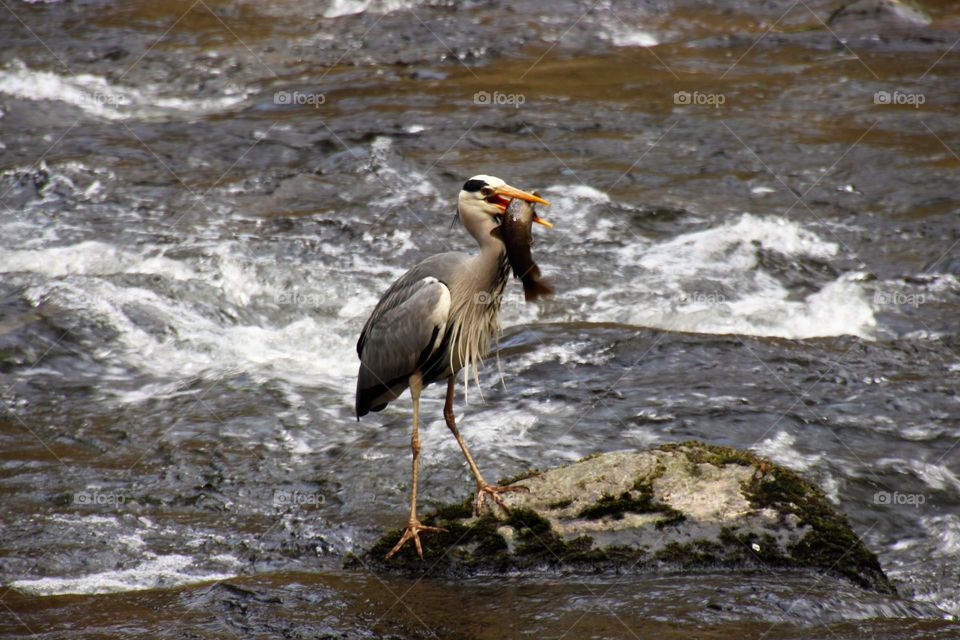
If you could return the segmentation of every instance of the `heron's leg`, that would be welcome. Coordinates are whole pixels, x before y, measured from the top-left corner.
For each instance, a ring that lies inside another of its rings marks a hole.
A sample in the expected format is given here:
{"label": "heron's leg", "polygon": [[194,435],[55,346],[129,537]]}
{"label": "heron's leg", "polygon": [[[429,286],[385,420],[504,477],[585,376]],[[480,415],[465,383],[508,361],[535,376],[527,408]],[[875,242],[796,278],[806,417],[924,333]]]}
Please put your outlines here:
{"label": "heron's leg", "polygon": [[418,486],[420,441],[419,436],[419,401],[422,388],[422,379],[419,373],[415,372],[411,377],[409,383],[413,407],[413,424],[411,441],[412,457],[412,482],[410,511],[408,521],[402,537],[386,556],[388,558],[392,557],[408,540],[413,539],[419,556],[422,560],[423,554],[418,534],[421,531],[445,531],[441,528],[422,525],[418,519],[416,511]]}
{"label": "heron's leg", "polygon": [[502,492],[521,491],[529,491],[527,487],[516,485],[508,485],[504,486],[488,484],[483,477],[456,425],[453,405],[456,384],[455,378],[452,374],[448,381],[444,413],[445,421],[458,443],[477,482],[477,494],[474,505],[476,514],[480,515],[483,503],[483,498],[489,494],[504,510],[509,511],[508,507],[498,494]]}

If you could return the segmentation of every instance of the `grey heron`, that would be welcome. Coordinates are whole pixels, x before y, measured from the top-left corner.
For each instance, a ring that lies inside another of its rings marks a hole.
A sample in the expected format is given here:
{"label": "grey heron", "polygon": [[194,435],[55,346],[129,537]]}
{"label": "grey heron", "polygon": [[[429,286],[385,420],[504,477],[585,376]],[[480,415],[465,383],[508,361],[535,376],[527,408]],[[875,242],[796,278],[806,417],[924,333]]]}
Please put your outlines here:
{"label": "grey heron", "polygon": [[419,403],[422,389],[435,381],[448,380],[443,417],[459,445],[476,481],[477,491],[474,507],[478,516],[487,495],[506,509],[499,492],[516,491],[518,487],[491,485],[484,479],[456,425],[453,407],[457,373],[465,367],[474,369],[488,350],[491,338],[499,329],[500,300],[510,272],[504,242],[494,231],[512,198],[549,205],[543,198],[510,186],[497,177],[478,175],[466,181],[458,196],[458,218],[480,247],[477,253],[449,252],[433,255],[414,266],[389,287],[366,321],[357,344],[357,352],[360,359],[355,405],[357,420],[371,411],[380,411],[409,387],[412,401],[412,481],[409,517],[401,538],[386,556],[391,558],[409,539],[414,541],[418,555],[423,558],[419,532],[440,530],[422,524],[417,517],[417,493],[420,445],[419,434]]}

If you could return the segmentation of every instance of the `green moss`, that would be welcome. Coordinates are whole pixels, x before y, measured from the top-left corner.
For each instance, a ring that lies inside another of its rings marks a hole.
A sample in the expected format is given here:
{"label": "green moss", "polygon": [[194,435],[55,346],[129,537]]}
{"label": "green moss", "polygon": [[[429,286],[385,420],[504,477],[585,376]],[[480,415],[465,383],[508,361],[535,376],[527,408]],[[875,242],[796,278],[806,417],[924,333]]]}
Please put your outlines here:
{"label": "green moss", "polygon": [[861,586],[896,593],[884,574],[875,555],[867,549],[854,532],[845,518],[833,510],[822,491],[809,483],[794,472],[782,467],[776,466],[744,483],[744,493],[756,508],[772,508],[781,513],[791,513],[798,516],[800,526],[809,526],[811,530],[801,539],[786,549],[793,561],[803,566],[813,566],[843,575]]}
{"label": "green moss", "polygon": [[532,510],[524,509],[513,509],[505,523],[516,531],[517,546],[515,552],[520,567],[527,567],[533,564],[553,564],[561,561],[568,551],[568,544],[560,536],[553,532],[549,521]]}
{"label": "green moss", "polygon": [[637,478],[633,486],[634,490],[645,490],[649,489],[652,493],[654,482],[666,472],[666,466],[662,463],[658,462],[652,471]]}
{"label": "green moss", "polygon": [[[770,564],[815,567],[842,575],[863,587],[896,593],[883,572],[875,555],[866,548],[853,531],[845,517],[835,512],[826,499],[823,492],[794,472],[744,450],[692,441],[660,445],[658,450],[681,453],[694,464],[706,463],[716,466],[733,464],[754,467],[756,471],[751,479],[743,483],[742,491],[755,509],[771,508],[779,513],[791,513],[798,516],[800,526],[809,526],[810,530],[802,539],[784,549],[769,535],[759,538],[755,536],[737,536],[728,530],[726,539],[720,538],[723,544],[732,548],[737,545],[743,549],[744,557],[751,557]],[[759,552],[753,548],[754,543],[760,547]]]}
{"label": "green moss", "polygon": [[[596,570],[635,564],[647,551],[624,546],[596,549],[591,536],[582,536],[566,541],[553,530],[548,520],[531,510],[514,508],[504,522],[489,515],[466,521],[456,520],[464,514],[464,503],[446,507],[424,518],[424,524],[446,528],[445,532],[424,532],[420,534],[424,555],[423,561],[417,557],[414,545],[409,542],[390,560],[384,558],[402,534],[402,529],[393,529],[384,534],[363,557],[352,556],[347,559],[348,566],[374,567],[420,575],[428,571],[435,574],[466,573],[477,570],[511,571],[545,567],[578,566]],[[515,549],[510,553],[508,543],[497,529],[509,525],[515,532]]]}
{"label": "green moss", "polygon": [[529,536],[545,535],[551,533],[551,526],[548,520],[544,518],[532,510],[520,508],[516,508],[511,511],[505,524],[514,528],[518,533],[518,537],[522,540]]}
{"label": "green moss", "polygon": [[617,497],[605,494],[594,504],[583,507],[576,517],[592,520],[597,520],[607,517],[614,519],[622,519],[625,513],[649,513],[654,511],[647,495],[634,496],[629,490]]}
{"label": "green moss", "polygon": [[669,526],[673,526],[678,525],[686,521],[686,516],[682,513],[668,507],[669,510],[666,515],[655,523],[655,528],[659,530],[663,529]]}
{"label": "green moss", "polygon": [[773,536],[767,533],[759,535],[755,532],[736,533],[728,527],[723,527],[718,536],[718,541],[726,547],[731,555],[731,559],[737,558],[743,561],[756,560],[766,564],[781,566],[791,566],[796,563],[787,555]]}
{"label": "green moss", "polygon": [[676,443],[666,443],[659,446],[654,450],[683,453],[691,462],[698,464],[705,463],[720,467],[730,464],[735,464],[745,466],[758,466],[769,463],[749,451],[736,449],[720,445],[712,445],[693,440]]}
{"label": "green moss", "polygon": [[470,496],[462,502],[442,506],[429,516],[434,521],[448,521],[471,518],[473,516],[474,502],[474,497]]}
{"label": "green moss", "polygon": [[563,509],[569,506],[573,503],[573,499],[564,499],[552,503],[548,505],[548,509],[552,510],[556,510]]}
{"label": "green moss", "polygon": [[[759,457],[748,451],[690,441],[660,445],[659,450],[680,453],[693,463],[705,463],[717,466],[733,464],[757,468],[753,477],[742,485],[744,495],[755,509],[771,508],[779,513],[791,513],[798,516],[800,526],[810,526],[810,531],[801,539],[784,550],[772,536],[737,535],[730,531],[721,531],[721,542],[732,550],[738,546],[743,550],[744,558],[750,557],[771,564],[816,567],[839,574],[864,587],[893,592],[893,588],[884,574],[875,555],[867,549],[852,530],[847,520],[830,506],[823,492],[792,471]],[[753,548],[754,543],[759,546],[759,551]]]}
{"label": "green moss", "polygon": [[599,457],[603,454],[600,452],[594,452],[584,456],[577,460],[577,463],[582,463]]}
{"label": "green moss", "polygon": [[661,464],[652,474],[637,480],[632,489],[617,496],[605,494],[596,503],[583,507],[576,517],[592,520],[596,520],[606,517],[619,520],[627,513],[647,514],[652,513],[661,513],[665,516],[655,524],[658,529],[685,521],[686,517],[680,512],[654,499],[653,481],[665,471]]}
{"label": "green moss", "polygon": [[413,543],[409,540],[400,551],[388,561],[385,557],[402,535],[402,529],[393,529],[382,535],[365,556],[363,564],[386,567],[420,573],[426,570],[442,571],[455,564],[467,569],[478,566],[482,558],[482,564],[492,566],[507,566],[508,556],[508,544],[496,531],[501,522],[488,515],[466,523],[454,520],[441,520],[432,514],[422,520],[425,525],[444,527],[445,531],[437,532],[420,532],[420,538],[423,550],[423,561],[418,557]]}
{"label": "green moss", "polygon": [[723,545],[708,540],[700,539],[685,544],[670,542],[654,554],[654,561],[680,564],[684,566],[710,564],[716,564],[726,560],[726,550]]}

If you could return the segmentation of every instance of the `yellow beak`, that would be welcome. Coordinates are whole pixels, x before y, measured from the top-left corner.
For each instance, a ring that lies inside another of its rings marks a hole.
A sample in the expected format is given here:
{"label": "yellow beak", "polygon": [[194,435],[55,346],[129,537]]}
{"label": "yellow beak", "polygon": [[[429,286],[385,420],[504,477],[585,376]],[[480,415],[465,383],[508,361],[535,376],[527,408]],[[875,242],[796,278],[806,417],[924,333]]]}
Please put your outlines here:
{"label": "yellow beak", "polygon": [[526,192],[508,185],[494,188],[494,191],[496,195],[512,198],[517,198],[525,201],[549,205],[550,203],[546,200],[534,194]]}
{"label": "yellow beak", "polygon": [[[511,199],[518,199],[539,204],[550,205],[549,201],[545,200],[535,193],[529,193],[508,185],[499,187],[495,187],[494,190],[496,200],[489,199],[499,206],[505,211]],[[533,221],[551,228],[553,227],[552,223],[534,214]]]}
{"label": "yellow beak", "polygon": [[552,223],[540,217],[536,214],[534,214],[533,221],[549,228],[553,227]]}

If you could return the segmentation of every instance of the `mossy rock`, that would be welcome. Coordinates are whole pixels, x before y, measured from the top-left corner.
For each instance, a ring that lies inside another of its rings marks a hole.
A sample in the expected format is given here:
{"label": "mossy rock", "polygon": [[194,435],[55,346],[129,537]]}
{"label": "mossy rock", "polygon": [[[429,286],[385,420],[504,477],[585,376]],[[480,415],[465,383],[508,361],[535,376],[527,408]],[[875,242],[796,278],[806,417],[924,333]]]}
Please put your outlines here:
{"label": "mossy rock", "polygon": [[515,481],[530,491],[503,494],[511,513],[489,508],[478,518],[472,515],[472,499],[436,510],[423,519],[424,524],[443,527],[446,532],[420,534],[425,557],[421,561],[410,542],[389,561],[384,557],[401,535],[399,528],[385,533],[365,555],[353,561],[378,569],[451,576],[479,573],[628,570],[645,571],[696,571],[763,567],[767,570],[811,570],[844,578],[868,590],[896,594],[875,555],[864,546],[844,518],[830,506],[822,491],[792,471],[746,451],[692,441],[662,445],[646,451],[622,451],[588,457],[569,465],[536,473]]}

